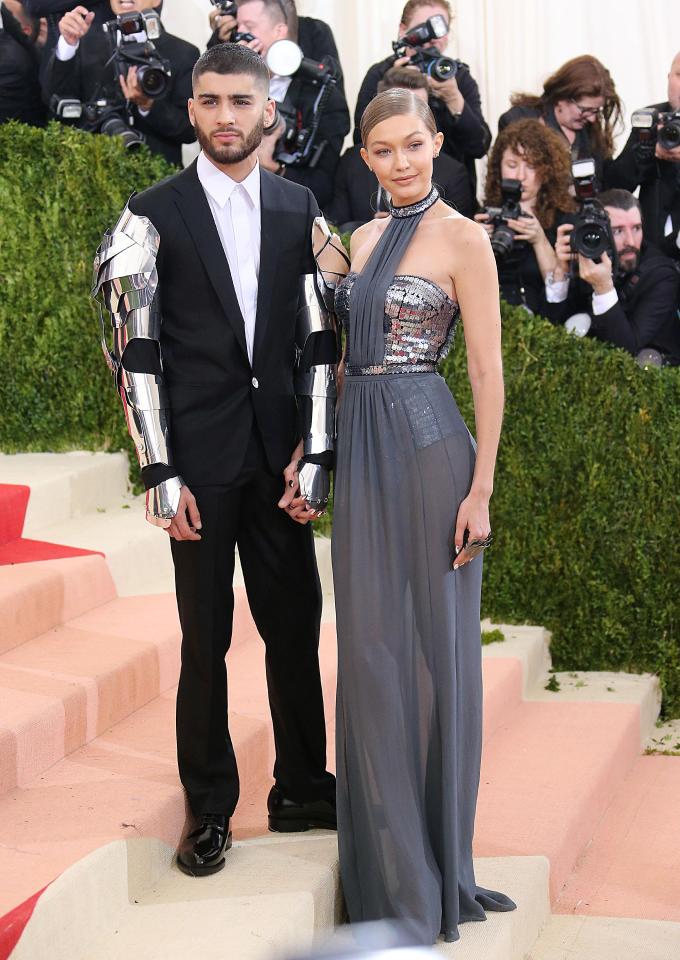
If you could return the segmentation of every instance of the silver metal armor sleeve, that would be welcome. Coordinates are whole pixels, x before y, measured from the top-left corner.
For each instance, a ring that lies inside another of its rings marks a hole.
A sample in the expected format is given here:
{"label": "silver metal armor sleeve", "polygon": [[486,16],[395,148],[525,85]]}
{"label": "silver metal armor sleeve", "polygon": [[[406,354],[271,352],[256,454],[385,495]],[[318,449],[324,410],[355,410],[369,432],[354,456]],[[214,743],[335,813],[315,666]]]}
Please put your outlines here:
{"label": "silver metal armor sleeve", "polygon": [[[161,319],[158,301],[158,276],[156,263],[160,242],[159,234],[149,219],[133,214],[127,204],[114,228],[105,234],[95,257],[92,295],[99,306],[102,348],[122,400],[129,432],[134,442],[140,466],[145,468],[158,463],[172,468],[169,422],[169,403],[162,376],[152,372],[134,372],[125,368],[125,353],[130,341],[138,339],[156,342],[160,354]],[[148,490],[147,507],[149,518],[167,526],[177,507],[182,480],[174,477]],[[112,343],[110,347],[104,317],[106,312],[113,328]]]}

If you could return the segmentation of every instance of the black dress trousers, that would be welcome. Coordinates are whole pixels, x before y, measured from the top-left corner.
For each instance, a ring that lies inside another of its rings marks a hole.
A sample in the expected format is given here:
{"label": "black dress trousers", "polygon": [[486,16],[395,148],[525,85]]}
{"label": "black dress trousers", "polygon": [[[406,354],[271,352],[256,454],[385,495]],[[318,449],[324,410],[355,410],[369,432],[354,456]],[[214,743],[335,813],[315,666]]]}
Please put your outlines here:
{"label": "black dress trousers", "polygon": [[326,738],[318,653],[321,595],[311,527],[295,523],[277,505],[283,490],[283,477],[268,470],[260,436],[254,425],[245,462],[236,480],[228,486],[200,486],[192,488],[201,516],[201,541],[171,541],[179,615],[182,629],[182,661],[177,700],[177,742],[179,771],[193,814],[222,813],[231,817],[240,794],[237,765],[228,725],[227,671],[225,657],[231,642],[234,603],[232,582],[237,544],[251,613],[265,645],[266,674],[276,749],[274,780],[286,797],[299,803],[334,796],[334,777],[326,771]]}

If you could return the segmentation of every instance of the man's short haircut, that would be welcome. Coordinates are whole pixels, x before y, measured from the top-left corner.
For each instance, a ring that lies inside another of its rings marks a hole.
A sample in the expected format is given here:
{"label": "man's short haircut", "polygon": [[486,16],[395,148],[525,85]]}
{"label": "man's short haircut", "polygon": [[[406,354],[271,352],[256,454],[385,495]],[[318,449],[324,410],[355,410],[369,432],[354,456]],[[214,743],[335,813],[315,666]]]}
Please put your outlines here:
{"label": "man's short haircut", "polygon": [[198,79],[204,74],[209,72],[225,75],[245,74],[254,77],[267,94],[269,89],[269,71],[263,58],[252,49],[241,44],[227,43],[221,43],[205,51],[198,60],[194,66],[192,74],[192,84],[195,90]]}
{"label": "man's short haircut", "polygon": [[[261,0],[268,15],[273,23],[285,23],[288,27],[288,38],[296,42],[298,38],[298,17],[295,0]],[[254,0],[236,0],[238,8]]]}
{"label": "man's short haircut", "polygon": [[423,89],[429,92],[429,86],[427,78],[422,72],[402,67],[392,67],[387,71],[379,82],[377,88],[378,93],[394,88],[413,90]]}
{"label": "man's short haircut", "polygon": [[417,9],[427,6],[436,5],[441,7],[446,16],[447,22],[450,24],[453,18],[451,6],[448,0],[407,0],[401,15],[400,23],[405,25],[410,21]]}
{"label": "man's short haircut", "polygon": [[613,188],[597,194],[597,199],[604,207],[611,207],[625,211],[635,208],[641,212],[641,205],[639,200],[630,192],[624,189],[617,188]]}

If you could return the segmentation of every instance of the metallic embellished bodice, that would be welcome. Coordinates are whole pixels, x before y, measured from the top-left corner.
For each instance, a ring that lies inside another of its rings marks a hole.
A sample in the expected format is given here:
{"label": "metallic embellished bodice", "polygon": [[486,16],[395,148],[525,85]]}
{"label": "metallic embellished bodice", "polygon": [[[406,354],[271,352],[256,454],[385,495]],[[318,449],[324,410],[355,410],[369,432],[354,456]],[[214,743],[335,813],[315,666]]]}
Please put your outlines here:
{"label": "metallic embellished bodice", "polygon": [[[385,353],[383,364],[375,367],[355,366],[349,353],[349,336],[345,362],[345,374],[350,375],[377,375],[385,373],[403,373],[433,371],[450,349],[459,315],[459,308],[434,281],[412,275],[400,274],[395,276],[387,291],[384,316]],[[346,332],[349,333],[351,291],[358,274],[351,272],[338,285],[335,296],[336,313]]]}

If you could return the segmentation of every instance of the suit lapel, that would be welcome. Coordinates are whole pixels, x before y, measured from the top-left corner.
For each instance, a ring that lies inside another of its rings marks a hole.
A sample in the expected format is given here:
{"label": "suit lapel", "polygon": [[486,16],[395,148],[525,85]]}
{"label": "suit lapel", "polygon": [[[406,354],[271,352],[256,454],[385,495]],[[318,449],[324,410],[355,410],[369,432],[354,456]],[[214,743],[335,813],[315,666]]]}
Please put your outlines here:
{"label": "suit lapel", "polygon": [[261,168],[260,194],[261,198],[261,237],[257,308],[254,344],[254,365],[264,341],[270,315],[277,256],[276,230],[277,226],[277,211],[276,198],[278,190],[277,177]]}
{"label": "suit lapel", "polygon": [[184,172],[177,177],[174,184],[177,206],[196,247],[228,320],[246,357],[248,356],[245,335],[245,325],[236,295],[230,270],[207,198],[198,178],[195,161]]}

